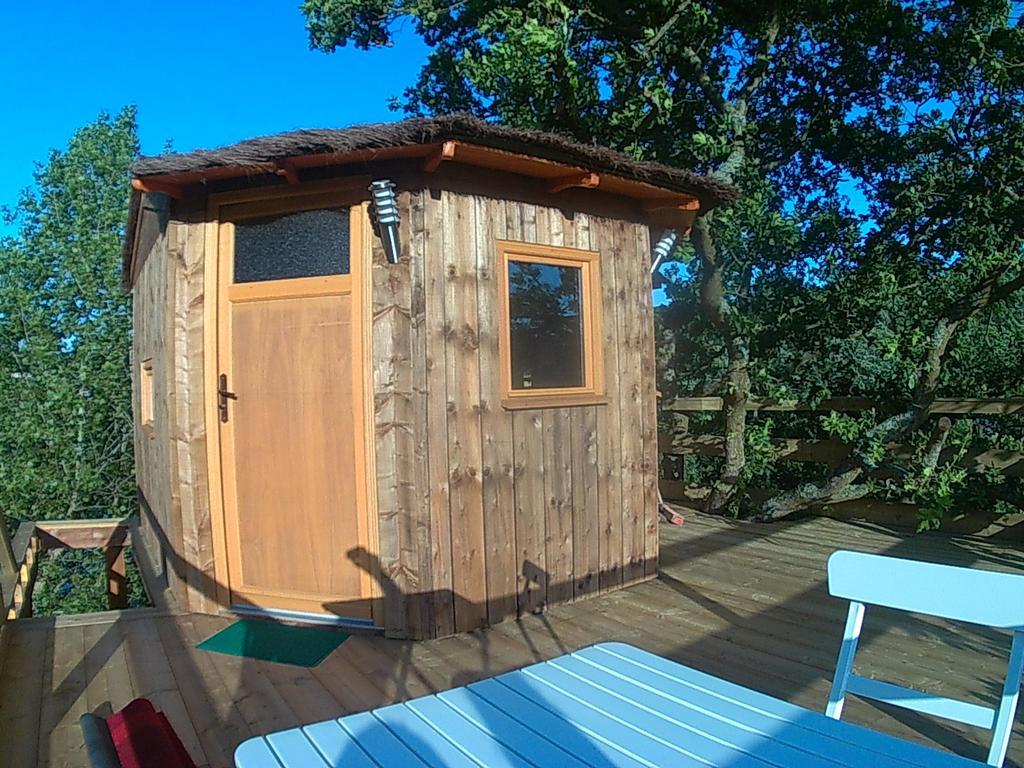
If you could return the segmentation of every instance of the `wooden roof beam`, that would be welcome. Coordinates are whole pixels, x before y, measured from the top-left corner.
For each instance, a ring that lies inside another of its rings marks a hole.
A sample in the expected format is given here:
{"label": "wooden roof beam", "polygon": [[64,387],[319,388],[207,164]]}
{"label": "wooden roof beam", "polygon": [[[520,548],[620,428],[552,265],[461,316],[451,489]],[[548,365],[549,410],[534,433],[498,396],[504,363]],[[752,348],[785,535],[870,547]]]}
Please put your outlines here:
{"label": "wooden roof beam", "polygon": [[551,179],[548,183],[547,190],[551,193],[557,193],[572,188],[585,188],[590,189],[598,187],[600,180],[599,174],[592,172],[584,172]]}
{"label": "wooden roof beam", "polygon": [[649,224],[675,229],[681,237],[686,237],[690,232],[693,223],[702,205],[698,199],[687,196],[676,196],[661,198],[651,198],[640,201],[640,206],[647,215]]}
{"label": "wooden roof beam", "polygon": [[181,186],[170,182],[155,178],[136,178],[131,181],[132,188],[138,191],[146,193],[157,193],[166,195],[176,200],[181,200],[184,196],[184,192]]}
{"label": "wooden roof beam", "polygon": [[442,162],[453,160],[456,154],[457,143],[454,141],[445,141],[442,145],[433,152],[428,155],[424,162],[423,170],[428,173],[433,173],[439,168]]}
{"label": "wooden roof beam", "polygon": [[643,200],[641,203],[642,208],[647,212],[651,212],[669,209],[677,209],[681,211],[700,211],[700,201],[694,197],[676,197],[658,198]]}
{"label": "wooden roof beam", "polygon": [[62,548],[78,549],[87,548],[97,548],[113,546],[122,546],[128,543],[130,538],[130,523],[123,519],[100,519],[83,521],[40,521],[36,523],[35,532],[43,549]]}

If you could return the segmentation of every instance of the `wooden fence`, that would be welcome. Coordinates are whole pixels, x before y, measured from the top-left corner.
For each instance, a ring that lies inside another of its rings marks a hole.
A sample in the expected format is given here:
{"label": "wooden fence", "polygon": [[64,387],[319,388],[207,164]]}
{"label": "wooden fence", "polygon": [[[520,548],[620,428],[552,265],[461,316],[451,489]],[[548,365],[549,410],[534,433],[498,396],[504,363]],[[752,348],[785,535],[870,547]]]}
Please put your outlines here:
{"label": "wooden fence", "polygon": [[[712,434],[690,434],[686,414],[721,411],[723,400],[717,397],[693,397],[668,400],[661,403],[661,411],[675,422],[674,428],[659,433],[659,452],[664,457],[675,457],[684,462],[687,456],[695,455],[716,457],[724,455],[724,437]],[[833,468],[848,455],[852,445],[836,439],[782,438],[772,441],[778,460],[823,463]],[[786,412],[827,413],[832,411],[854,413],[873,409],[880,413],[893,412],[893,408],[867,398],[830,398],[814,405],[766,399],[751,399],[746,409],[753,412]],[[929,410],[931,414],[965,417],[1001,416],[1024,413],[1024,398],[1011,399],[937,399]],[[974,449],[957,461],[969,471],[979,473],[994,469],[1011,478],[1024,477],[1024,453],[994,449]],[[682,481],[662,477],[661,483],[662,494],[667,499],[693,503],[705,493],[705,489],[689,487]],[[914,456],[913,446],[891,443],[888,448],[895,459],[908,459]],[[939,461],[949,461],[955,454],[955,448],[945,448]]]}
{"label": "wooden fence", "polygon": [[[814,405],[794,402],[766,399],[750,399],[745,410],[775,412],[859,412],[873,409],[881,413],[894,411],[895,407],[866,398],[844,397],[826,399]],[[1024,398],[996,399],[965,399],[937,398],[928,412],[938,415],[980,416],[985,415],[1007,415],[1024,412]],[[675,399],[661,403],[661,409],[666,412],[697,412],[720,411],[724,405],[721,397],[691,397]]]}

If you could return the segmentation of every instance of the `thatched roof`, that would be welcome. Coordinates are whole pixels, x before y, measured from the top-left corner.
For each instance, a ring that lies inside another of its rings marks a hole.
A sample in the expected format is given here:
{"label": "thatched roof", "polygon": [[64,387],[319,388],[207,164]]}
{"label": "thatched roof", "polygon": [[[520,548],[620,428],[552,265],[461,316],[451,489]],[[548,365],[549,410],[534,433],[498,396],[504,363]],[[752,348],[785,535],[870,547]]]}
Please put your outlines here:
{"label": "thatched roof", "polygon": [[[412,118],[397,122],[358,125],[340,129],[299,130],[250,139],[217,149],[140,158],[130,169],[140,186],[133,192],[123,255],[123,286],[130,287],[139,221],[143,215],[142,194],[138,189],[160,190],[157,181],[176,189],[200,189],[203,182],[237,177],[279,173],[283,165],[337,165],[398,156],[413,157],[420,148],[426,153],[449,141],[534,159],[536,164],[551,163],[606,175],[620,184],[634,187],[648,185],[646,196],[650,196],[650,186],[696,198],[704,210],[734,201],[739,194],[735,188],[720,181],[660,163],[640,161],[605,147],[583,144],[554,133],[509,127],[460,114],[444,116]],[[612,193],[612,185],[601,181],[601,188]]]}
{"label": "thatched roof", "polygon": [[223,148],[141,158],[130,169],[136,177],[204,172],[216,168],[233,167],[257,173],[273,172],[276,161],[308,155],[343,153],[431,144],[449,140],[456,140],[585,168],[655,185],[673,191],[691,194],[701,200],[702,207],[708,208],[733,201],[738,194],[732,186],[685,170],[658,163],[639,161],[605,147],[585,145],[553,133],[507,127],[466,115],[451,115],[435,117],[419,117],[391,123],[364,124],[340,129],[301,130],[245,140]]}

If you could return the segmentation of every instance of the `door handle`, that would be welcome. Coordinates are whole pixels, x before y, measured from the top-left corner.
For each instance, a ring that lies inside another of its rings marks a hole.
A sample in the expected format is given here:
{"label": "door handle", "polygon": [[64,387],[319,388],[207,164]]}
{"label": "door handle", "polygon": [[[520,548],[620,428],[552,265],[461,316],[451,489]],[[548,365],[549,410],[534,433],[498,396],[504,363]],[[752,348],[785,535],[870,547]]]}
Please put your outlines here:
{"label": "door handle", "polygon": [[218,409],[221,423],[228,422],[228,400],[238,400],[237,393],[227,390],[227,378],[226,374],[220,374],[218,382],[219,386],[217,391],[218,397]]}

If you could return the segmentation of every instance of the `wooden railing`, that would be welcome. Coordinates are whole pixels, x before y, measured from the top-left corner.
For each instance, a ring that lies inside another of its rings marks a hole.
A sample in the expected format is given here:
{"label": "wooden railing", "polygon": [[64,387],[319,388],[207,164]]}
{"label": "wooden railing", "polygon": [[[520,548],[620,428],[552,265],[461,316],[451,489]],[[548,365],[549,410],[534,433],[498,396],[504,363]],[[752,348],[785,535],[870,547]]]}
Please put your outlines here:
{"label": "wooden railing", "polygon": [[[691,397],[663,401],[660,405],[662,412],[673,425],[659,434],[659,451],[662,457],[677,457],[681,462],[689,455],[724,456],[724,437],[712,434],[690,434],[687,414],[721,411],[723,404],[720,397]],[[772,440],[778,459],[783,461],[814,462],[835,466],[848,455],[852,445],[836,439],[785,438]],[[893,407],[865,398],[846,397],[827,399],[813,405],[774,400],[751,399],[746,409],[753,412],[803,412],[812,413],[876,411],[880,413],[892,413]],[[964,417],[981,416],[998,416],[1024,413],[1024,399],[961,399],[939,398],[928,411],[933,414]],[[1024,477],[1024,453],[995,449],[974,449],[958,460],[958,464],[974,474],[994,469],[1011,478]],[[700,491],[673,479],[661,479],[662,494],[669,499],[685,499]],[[892,444],[888,447],[892,456],[905,459],[914,457],[914,447],[902,444]],[[953,457],[955,449],[946,448],[939,460],[948,461]]]}
{"label": "wooden railing", "polygon": [[[859,412],[873,409],[880,412],[892,412],[893,406],[866,398],[850,397],[828,398],[812,405],[788,401],[765,399],[750,399],[745,410],[752,411],[797,412]],[[937,398],[929,409],[929,413],[940,415],[1007,415],[1024,412],[1024,398],[992,399],[969,399]],[[710,412],[722,410],[723,400],[719,397],[687,397],[666,401],[661,404],[661,409],[666,412]]]}
{"label": "wooden railing", "polygon": [[130,545],[130,526],[128,520],[105,519],[77,521],[31,521],[21,522],[12,541],[5,526],[0,521],[0,623],[32,616],[32,595],[40,555],[47,550],[60,549],[103,549],[105,556],[108,606],[112,609],[126,608],[128,604],[128,590],[125,555],[125,548]]}

